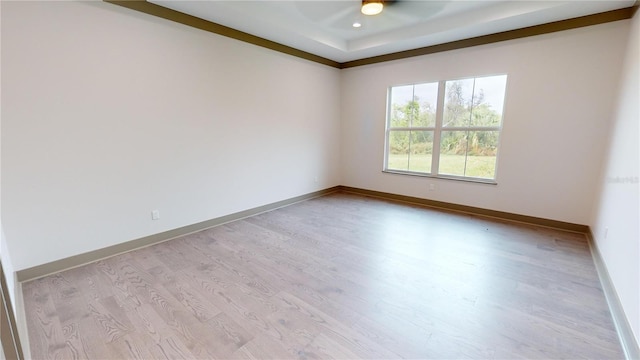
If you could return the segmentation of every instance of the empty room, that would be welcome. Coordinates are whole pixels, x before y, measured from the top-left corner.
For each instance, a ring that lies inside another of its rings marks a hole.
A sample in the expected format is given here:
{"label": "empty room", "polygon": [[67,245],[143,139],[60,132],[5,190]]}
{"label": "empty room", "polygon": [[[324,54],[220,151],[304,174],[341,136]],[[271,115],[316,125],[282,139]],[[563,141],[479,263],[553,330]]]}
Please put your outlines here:
{"label": "empty room", "polygon": [[640,130],[640,28],[637,1],[360,1],[155,1],[0,1],[0,201],[1,359],[640,359],[640,200],[639,196]]}

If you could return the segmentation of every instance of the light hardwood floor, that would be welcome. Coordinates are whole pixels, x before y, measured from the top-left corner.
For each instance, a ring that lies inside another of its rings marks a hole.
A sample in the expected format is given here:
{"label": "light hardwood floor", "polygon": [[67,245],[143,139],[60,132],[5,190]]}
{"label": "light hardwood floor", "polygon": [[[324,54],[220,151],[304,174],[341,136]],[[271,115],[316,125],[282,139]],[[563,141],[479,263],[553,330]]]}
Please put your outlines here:
{"label": "light hardwood floor", "polygon": [[584,235],[442,211],[343,193],[337,193],[300,203],[22,284],[32,358],[145,359],[205,359],[446,358],[510,359],[553,358],[590,359],[624,358]]}

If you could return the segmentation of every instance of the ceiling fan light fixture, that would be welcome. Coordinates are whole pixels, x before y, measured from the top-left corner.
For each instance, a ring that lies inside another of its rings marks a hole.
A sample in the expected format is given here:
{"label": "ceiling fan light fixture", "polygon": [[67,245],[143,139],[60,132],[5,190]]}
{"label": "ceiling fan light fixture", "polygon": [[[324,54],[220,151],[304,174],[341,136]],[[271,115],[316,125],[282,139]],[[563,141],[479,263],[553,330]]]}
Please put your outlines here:
{"label": "ceiling fan light fixture", "polygon": [[362,3],[361,12],[365,15],[376,15],[382,12],[383,8],[383,4],[382,1],[363,0]]}

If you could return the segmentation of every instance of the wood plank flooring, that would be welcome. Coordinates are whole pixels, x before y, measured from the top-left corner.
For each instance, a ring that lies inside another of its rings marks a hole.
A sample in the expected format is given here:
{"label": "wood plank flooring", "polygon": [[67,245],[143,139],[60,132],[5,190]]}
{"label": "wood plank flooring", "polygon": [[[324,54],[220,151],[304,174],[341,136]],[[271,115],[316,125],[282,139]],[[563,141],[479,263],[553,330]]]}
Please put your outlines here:
{"label": "wood plank flooring", "polygon": [[32,358],[36,359],[394,359],[399,358],[474,359],[619,359],[624,358],[584,235],[425,208],[344,193],[335,193],[32,281],[22,284]]}

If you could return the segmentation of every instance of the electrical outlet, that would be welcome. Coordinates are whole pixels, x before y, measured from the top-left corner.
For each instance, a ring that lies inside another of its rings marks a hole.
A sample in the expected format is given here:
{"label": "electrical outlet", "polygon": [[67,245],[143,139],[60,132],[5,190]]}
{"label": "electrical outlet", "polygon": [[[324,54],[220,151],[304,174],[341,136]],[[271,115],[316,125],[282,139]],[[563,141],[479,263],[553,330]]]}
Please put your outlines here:
{"label": "electrical outlet", "polygon": [[434,191],[435,189],[435,184],[431,183],[429,185],[429,189],[430,191]]}
{"label": "electrical outlet", "polygon": [[161,217],[160,216],[159,210],[152,210],[151,213],[151,219],[153,220],[157,220]]}
{"label": "electrical outlet", "polygon": [[608,235],[608,232],[609,230],[607,226],[604,231],[604,239],[607,239]]}

